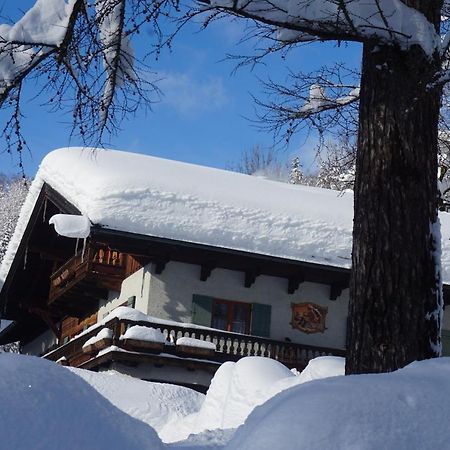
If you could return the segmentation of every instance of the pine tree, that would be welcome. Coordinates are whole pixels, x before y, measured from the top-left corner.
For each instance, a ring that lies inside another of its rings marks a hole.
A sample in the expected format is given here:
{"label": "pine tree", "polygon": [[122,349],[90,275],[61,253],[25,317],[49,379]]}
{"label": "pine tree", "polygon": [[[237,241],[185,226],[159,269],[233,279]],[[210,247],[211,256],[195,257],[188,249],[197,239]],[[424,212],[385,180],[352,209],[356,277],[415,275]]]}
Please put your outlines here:
{"label": "pine tree", "polygon": [[304,184],[304,177],[301,168],[300,160],[298,156],[292,160],[291,165],[290,178],[289,180],[291,184]]}

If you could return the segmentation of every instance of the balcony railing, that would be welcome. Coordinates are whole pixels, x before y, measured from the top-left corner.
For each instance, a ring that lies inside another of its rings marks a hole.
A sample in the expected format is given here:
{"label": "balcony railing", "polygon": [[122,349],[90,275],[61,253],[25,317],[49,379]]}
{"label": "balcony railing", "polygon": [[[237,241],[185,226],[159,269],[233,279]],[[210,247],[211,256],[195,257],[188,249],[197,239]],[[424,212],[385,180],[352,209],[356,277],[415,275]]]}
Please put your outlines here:
{"label": "balcony railing", "polygon": [[92,288],[101,288],[115,290],[119,290],[125,274],[124,254],[104,248],[92,246],[88,246],[84,253],[80,251],[70,259],[51,275],[50,280],[50,286],[48,302],[50,304],[70,291],[81,282],[90,283]]}
{"label": "balcony railing", "polygon": [[[128,327],[136,325],[155,328],[161,330],[167,340],[162,353],[186,357],[193,357],[217,362],[236,361],[245,356],[260,356],[267,357],[277,360],[290,368],[303,369],[311,359],[321,356],[331,355],[338,356],[345,356],[345,350],[313,346],[229,332],[179,323],[173,324],[122,319],[115,318],[100,326],[96,327],[85,334],[73,339],[68,343],[45,355],[46,358],[55,361],[64,356],[72,366],[79,366],[95,356],[83,353],[82,346],[90,338],[98,333],[104,326],[112,329],[112,345],[122,348],[127,350],[126,345],[120,338],[125,332]],[[174,344],[179,337],[188,337],[215,343],[216,351],[206,356],[195,355],[195,351],[190,355],[183,351]]]}

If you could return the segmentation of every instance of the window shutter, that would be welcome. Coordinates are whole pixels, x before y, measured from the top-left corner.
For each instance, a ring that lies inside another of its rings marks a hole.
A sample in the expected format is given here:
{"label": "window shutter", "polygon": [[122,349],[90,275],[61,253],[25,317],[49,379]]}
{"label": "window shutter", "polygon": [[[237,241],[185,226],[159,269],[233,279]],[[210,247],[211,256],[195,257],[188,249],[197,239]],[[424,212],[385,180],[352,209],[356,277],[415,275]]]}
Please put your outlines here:
{"label": "window shutter", "polygon": [[252,303],[251,329],[251,334],[254,335],[264,337],[270,337],[271,311],[271,305],[262,304],[256,303]]}
{"label": "window shutter", "polygon": [[192,301],[192,323],[199,325],[210,327],[211,326],[212,308],[213,298],[207,296],[199,295],[194,294]]}

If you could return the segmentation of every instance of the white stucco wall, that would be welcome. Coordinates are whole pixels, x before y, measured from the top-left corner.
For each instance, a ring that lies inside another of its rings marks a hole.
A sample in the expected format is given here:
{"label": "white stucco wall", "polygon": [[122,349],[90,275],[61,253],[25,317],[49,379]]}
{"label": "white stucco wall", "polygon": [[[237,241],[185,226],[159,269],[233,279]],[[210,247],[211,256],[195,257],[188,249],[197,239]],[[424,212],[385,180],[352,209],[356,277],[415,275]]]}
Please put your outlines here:
{"label": "white stucco wall", "polygon": [[[249,289],[244,287],[244,272],[221,269],[214,269],[208,279],[204,282],[200,280],[200,266],[176,262],[168,262],[162,274],[155,274],[151,263],[124,280],[120,294],[111,291],[108,301],[101,301],[98,317],[99,321],[114,308],[126,302],[131,295],[136,297],[135,308],[154,317],[182,322],[192,322],[192,294],[205,295],[221,299],[253,303],[271,304],[272,308],[271,315],[271,338],[281,340],[288,338],[294,342],[336,348],[344,348],[348,305],[348,290],[344,290],[336,301],[329,301],[330,285],[304,282],[293,295],[287,294],[287,279],[260,275]],[[324,333],[306,334],[290,326],[292,312],[291,303],[307,302],[307,300],[329,308],[326,320],[326,329]]]}
{"label": "white stucco wall", "polygon": [[135,296],[135,309],[147,314],[148,307],[150,279],[150,265],[146,266],[147,267],[142,268],[124,280],[121,287],[121,292],[110,291],[109,294],[108,300],[101,300],[99,307],[98,320],[102,319],[112,310],[126,302],[130,297]]}
{"label": "white stucco wall", "polygon": [[[283,278],[264,276],[257,277],[255,283],[249,288],[244,288],[244,273],[222,269],[214,269],[207,281],[203,282],[199,279],[200,271],[200,266],[175,262],[169,262],[161,275],[151,274],[147,314],[152,316],[184,322],[191,322],[192,294],[198,294],[223,299],[253,303],[272,304],[271,323],[271,338],[282,340],[288,338],[295,342],[337,348],[345,348],[346,327],[348,304],[348,290],[343,291],[342,295],[335,301],[329,301],[330,286],[307,282],[300,285],[299,289],[292,295],[287,293],[287,280]],[[291,303],[296,303],[310,301],[329,308],[325,324],[327,328],[324,333],[307,334],[295,329],[290,325],[291,319]]]}
{"label": "white stucco wall", "polygon": [[51,330],[48,330],[42,334],[32,341],[22,347],[21,353],[29,355],[38,356],[43,354],[53,345],[57,343],[57,338]]}

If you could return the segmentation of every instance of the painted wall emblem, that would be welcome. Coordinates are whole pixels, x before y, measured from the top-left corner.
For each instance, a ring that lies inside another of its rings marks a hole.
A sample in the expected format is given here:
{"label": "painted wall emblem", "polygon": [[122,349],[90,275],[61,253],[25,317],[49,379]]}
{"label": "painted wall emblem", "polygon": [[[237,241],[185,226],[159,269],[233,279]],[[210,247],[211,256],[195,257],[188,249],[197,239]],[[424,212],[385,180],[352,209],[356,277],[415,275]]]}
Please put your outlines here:
{"label": "painted wall emblem", "polygon": [[292,327],[308,334],[321,332],[322,334],[326,330],[325,324],[328,308],[316,304],[311,302],[304,303],[291,303],[292,313],[292,319],[291,323]]}

